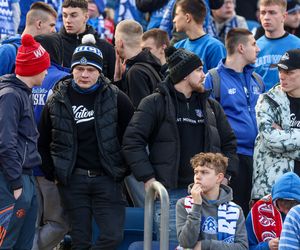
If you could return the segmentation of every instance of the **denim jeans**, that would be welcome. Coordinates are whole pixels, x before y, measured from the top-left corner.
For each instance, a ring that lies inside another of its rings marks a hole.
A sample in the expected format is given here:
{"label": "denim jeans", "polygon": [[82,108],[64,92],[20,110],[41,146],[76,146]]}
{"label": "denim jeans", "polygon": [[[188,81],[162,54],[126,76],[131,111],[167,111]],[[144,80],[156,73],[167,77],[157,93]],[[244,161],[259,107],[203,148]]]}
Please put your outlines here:
{"label": "denim jeans", "polygon": [[[169,215],[169,240],[172,241],[178,241],[177,239],[176,226],[176,204],[179,199],[188,195],[187,191],[187,187],[183,189],[176,189],[168,190],[170,204]],[[156,202],[155,200],[154,217],[154,227],[158,240],[160,237],[160,219],[161,211],[160,202],[158,199]]]}
{"label": "denim jeans", "polygon": [[[93,249],[104,250],[112,250],[117,248],[123,238],[123,231],[125,215],[125,204],[126,206],[121,183],[114,182],[109,176],[103,176],[89,177],[85,175],[77,175],[73,174],[71,178],[69,185],[65,186],[59,185],[59,191],[61,195],[64,207],[70,220],[71,228],[70,236],[71,235],[73,244],[72,249],[84,250],[92,248]],[[94,218],[100,230],[100,235],[93,247],[92,246],[92,217]]]}

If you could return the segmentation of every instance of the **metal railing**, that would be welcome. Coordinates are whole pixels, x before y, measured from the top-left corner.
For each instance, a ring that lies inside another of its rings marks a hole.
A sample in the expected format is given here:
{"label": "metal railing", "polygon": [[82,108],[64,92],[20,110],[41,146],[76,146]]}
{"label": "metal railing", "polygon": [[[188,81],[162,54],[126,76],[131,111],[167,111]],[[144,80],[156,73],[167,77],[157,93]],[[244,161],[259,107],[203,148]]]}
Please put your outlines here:
{"label": "metal railing", "polygon": [[167,191],[163,185],[159,181],[154,181],[150,186],[146,193],[145,200],[144,226],[144,250],[152,250],[152,238],[153,224],[154,204],[155,194],[158,193],[161,204],[160,230],[160,250],[169,250],[169,196]]}

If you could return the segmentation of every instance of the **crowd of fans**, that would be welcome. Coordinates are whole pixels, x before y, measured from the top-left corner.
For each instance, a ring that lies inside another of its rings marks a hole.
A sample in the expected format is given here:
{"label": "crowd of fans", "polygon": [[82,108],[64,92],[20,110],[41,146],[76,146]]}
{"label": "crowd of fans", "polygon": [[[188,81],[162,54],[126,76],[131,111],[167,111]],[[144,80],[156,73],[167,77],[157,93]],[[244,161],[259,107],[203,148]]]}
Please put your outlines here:
{"label": "crowd of fans", "polygon": [[[263,0],[255,1],[221,0],[67,0],[61,1],[6,0],[0,3],[0,249],[53,249],[59,245],[63,249],[116,249],[123,239],[126,206],[144,207],[145,193],[155,181],[161,182],[168,191],[170,202],[169,239],[178,245],[177,249],[281,249],[300,249],[300,37],[300,3],[296,0]],[[160,232],[160,200],[155,200],[154,223],[156,234]],[[92,223],[94,219],[101,232],[96,241],[92,243]],[[70,235],[72,247],[62,240],[66,234]]]}

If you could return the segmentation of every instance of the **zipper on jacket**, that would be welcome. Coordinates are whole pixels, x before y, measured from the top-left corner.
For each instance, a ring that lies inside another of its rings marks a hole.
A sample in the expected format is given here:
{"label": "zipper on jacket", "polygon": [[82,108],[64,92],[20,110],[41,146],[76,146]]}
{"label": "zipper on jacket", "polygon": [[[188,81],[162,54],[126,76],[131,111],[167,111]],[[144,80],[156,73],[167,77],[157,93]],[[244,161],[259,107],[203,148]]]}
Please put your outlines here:
{"label": "zipper on jacket", "polygon": [[25,144],[25,148],[23,158],[22,165],[20,166],[23,166],[25,162],[26,158],[28,144],[26,140]]}

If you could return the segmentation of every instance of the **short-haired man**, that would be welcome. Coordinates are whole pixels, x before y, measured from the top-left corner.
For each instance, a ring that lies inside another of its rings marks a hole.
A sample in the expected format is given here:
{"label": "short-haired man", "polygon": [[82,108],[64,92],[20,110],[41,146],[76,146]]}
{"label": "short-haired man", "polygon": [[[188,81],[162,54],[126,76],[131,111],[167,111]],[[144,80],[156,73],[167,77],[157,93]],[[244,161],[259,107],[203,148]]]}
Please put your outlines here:
{"label": "short-haired man", "polygon": [[[158,180],[168,189],[170,198],[170,239],[176,240],[175,213],[175,205],[177,200],[186,195],[186,186],[193,181],[193,172],[189,165],[190,158],[198,152],[222,152],[231,160],[226,174],[233,175],[237,169],[236,138],[220,105],[214,100],[209,98],[209,92],[204,90],[204,75],[202,63],[198,56],[182,48],[167,47],[166,54],[169,74],[163,83],[159,85],[158,90],[153,94],[143,99],[138,107],[125,132],[123,144],[124,157],[138,181],[144,181],[146,191],[154,180]],[[160,212],[157,203],[156,214],[156,225],[159,225],[159,216]]]}
{"label": "short-haired man", "polygon": [[157,57],[160,61],[161,65],[162,65],[161,72],[164,76],[166,75],[167,67],[165,55],[164,50],[168,47],[170,46],[170,41],[167,32],[163,30],[157,28],[153,28],[153,29],[147,31],[143,33],[142,38],[142,43],[141,45],[143,49],[149,49],[151,53]]}
{"label": "short-haired man", "polygon": [[236,0],[225,0],[223,4],[220,8],[211,10],[211,17],[209,21],[205,27],[208,34],[210,34],[225,43],[225,39],[226,35],[230,29],[235,28],[243,28],[247,29],[248,27],[245,18],[236,14],[235,11]]}
{"label": "short-haired man", "polygon": [[[22,35],[27,34],[34,36],[42,34],[46,34],[55,32],[55,27],[57,15],[56,11],[49,5],[43,2],[34,2],[31,6],[29,11],[26,16],[26,26],[22,34]],[[19,35],[3,41],[0,47],[0,76],[5,74],[9,74],[14,72],[17,49],[21,44],[21,38]]]}
{"label": "short-haired man", "polygon": [[[239,28],[234,28],[229,31],[226,36],[225,45],[227,52],[227,57],[219,62],[218,68],[211,69],[207,75],[205,82],[205,87],[212,90],[212,96],[218,100],[223,108],[228,120],[236,135],[238,144],[237,151],[239,158],[239,168],[238,175],[230,181],[233,192],[234,201],[241,206],[246,215],[249,210],[249,206],[252,184],[253,158],[254,143],[257,135],[257,129],[255,111],[255,107],[258,97],[265,90],[261,78],[257,74],[253,75],[254,65],[259,49],[251,32],[245,29]],[[219,90],[219,94],[213,92]],[[257,77],[261,79],[258,83]]]}
{"label": "short-haired man", "polygon": [[175,9],[175,16],[173,20],[177,32],[185,32],[188,38],[178,42],[174,46],[177,48],[184,48],[196,54],[204,63],[203,68],[204,73],[207,73],[208,70],[217,66],[220,60],[226,56],[226,52],[224,46],[221,41],[204,32],[203,25],[206,13],[206,8],[205,3],[201,0],[180,0],[176,2]]}
{"label": "short-haired man", "polygon": [[47,179],[58,182],[58,187],[62,200],[63,206],[70,220],[73,249],[90,249],[92,237],[92,216],[102,232],[93,247],[99,249],[116,249],[123,237],[123,228],[125,213],[125,202],[121,182],[127,172],[121,153],[122,136],[133,113],[133,107],[128,97],[106,79],[102,75],[103,60],[101,51],[96,47],[94,35],[90,34],[83,38],[83,43],[75,49],[71,63],[72,75],[59,81],[51,96],[44,107],[39,128],[40,133],[39,148],[43,161],[42,168]]}
{"label": "short-haired man", "polygon": [[230,249],[235,250],[248,249],[247,234],[245,226],[245,219],[241,208],[232,201],[232,191],[230,187],[222,184],[228,163],[228,159],[219,153],[200,153],[193,156],[190,162],[194,172],[194,183],[189,186],[190,195],[179,200],[176,205],[176,226],[179,243],[181,247],[195,250],[208,249]]}
{"label": "short-haired man", "polygon": [[258,39],[257,43],[260,49],[260,52],[257,59],[256,64],[256,72],[263,77],[267,90],[271,89],[279,80],[277,68],[269,67],[273,64],[277,64],[283,54],[288,50],[300,48],[300,39],[292,34],[287,33],[284,29],[284,22],[287,14],[286,13],[287,5],[286,0],[260,0],[260,20],[263,27],[265,31],[265,35]]}
{"label": "short-haired man", "polygon": [[[142,98],[153,93],[162,77],[160,74],[161,66],[160,61],[148,50],[142,50],[141,46],[143,30],[140,24],[133,20],[123,20],[117,25],[115,35],[116,59],[115,79],[115,84],[119,86],[129,97],[135,107],[137,107]],[[126,74],[124,71],[124,62],[127,68]]]}
{"label": "short-haired man", "polygon": [[253,178],[252,199],[259,199],[270,192],[272,186],[276,180],[286,172],[293,171],[300,176],[300,84],[300,49],[288,50],[281,58],[277,65],[279,72],[280,85],[275,86],[268,92],[260,96],[256,108],[256,112],[258,128],[258,135],[255,142],[253,172]]}
{"label": "short-haired man", "polygon": [[35,232],[35,224],[38,206],[36,196],[36,190],[34,177],[32,175],[32,168],[41,164],[41,158],[38,152],[37,147],[38,132],[34,118],[31,96],[32,87],[41,85],[44,78],[50,65],[50,59],[49,55],[41,45],[35,41],[31,35],[25,34],[22,38],[16,59],[16,74],[7,75],[0,78],[0,104],[1,108],[0,115],[0,208],[0,249],[18,249],[31,250]]}
{"label": "short-haired man", "polygon": [[96,31],[89,25],[87,25],[88,17],[88,2],[85,0],[65,0],[62,5],[63,26],[59,32],[62,38],[63,42],[63,66],[70,69],[72,56],[75,49],[81,42],[83,36],[87,34],[94,34],[96,41],[96,46],[102,51],[103,55],[103,68],[102,73],[112,81],[114,75],[115,59],[115,54],[113,46],[103,39],[100,39]]}

